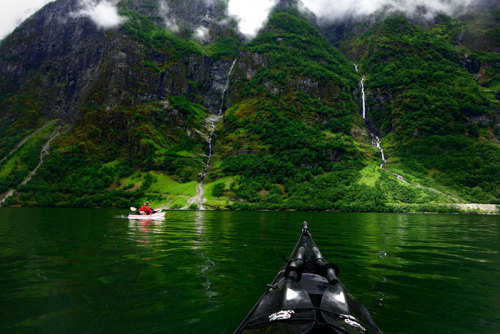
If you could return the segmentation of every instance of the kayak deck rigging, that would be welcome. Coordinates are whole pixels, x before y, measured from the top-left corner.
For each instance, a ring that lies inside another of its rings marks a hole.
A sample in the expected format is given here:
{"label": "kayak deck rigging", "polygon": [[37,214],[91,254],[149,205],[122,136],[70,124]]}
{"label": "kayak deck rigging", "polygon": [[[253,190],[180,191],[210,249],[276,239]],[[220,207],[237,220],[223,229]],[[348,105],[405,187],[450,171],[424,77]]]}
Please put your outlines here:
{"label": "kayak deck rigging", "polygon": [[347,289],[338,279],[339,270],[337,266],[326,261],[322,256],[311,236],[306,222],[304,222],[300,237],[294,249],[290,258],[249,313],[238,327],[234,333],[378,333],[382,333],[372,319],[368,311],[360,302],[353,298]]}

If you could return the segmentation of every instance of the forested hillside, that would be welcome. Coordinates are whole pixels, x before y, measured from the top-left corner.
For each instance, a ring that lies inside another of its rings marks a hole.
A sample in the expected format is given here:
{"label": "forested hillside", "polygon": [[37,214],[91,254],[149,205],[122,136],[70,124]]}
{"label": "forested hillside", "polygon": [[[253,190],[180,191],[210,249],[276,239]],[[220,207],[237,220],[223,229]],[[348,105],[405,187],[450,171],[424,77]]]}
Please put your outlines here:
{"label": "forested hillside", "polygon": [[[11,206],[124,207],[149,199],[156,207],[185,208],[307,210],[375,211],[415,211],[456,210],[447,205],[462,203],[500,203],[500,86],[498,24],[500,12],[496,9],[454,18],[442,14],[431,21],[414,20],[397,13],[371,20],[331,26],[317,25],[309,12],[305,17],[292,0],[279,3],[258,35],[250,41],[238,32],[236,22],[227,16],[225,1],[169,2],[169,22],[164,18],[164,1],[120,1],[119,8],[123,21],[117,29],[101,30],[85,18],[55,20],[76,7],[73,1],[60,0],[46,6],[0,43],[0,200]],[[41,150],[50,138],[50,152],[29,182],[21,184],[39,163]],[[380,150],[369,135],[382,137]],[[388,161],[380,167],[382,147]],[[366,103],[366,120],[362,116],[363,95]],[[202,39],[196,37],[199,31],[206,33]]]}
{"label": "forested hillside", "polygon": [[461,22],[441,16],[441,22],[430,29],[421,28],[400,16],[392,16],[362,36],[349,39],[343,44],[343,48],[359,61],[361,70],[366,74],[366,85],[368,93],[368,104],[371,126],[385,136],[383,145],[390,148],[391,163],[387,167],[414,177],[419,181],[433,186],[455,188],[457,195],[469,201],[494,202],[499,198],[500,190],[498,181],[500,157],[498,138],[500,134],[498,100],[500,90],[498,86],[499,54],[470,50],[465,46],[457,47],[452,44],[466,27]]}
{"label": "forested hillside", "polygon": [[295,12],[276,11],[272,14],[265,30],[254,40],[243,48],[232,82],[232,106],[226,113],[216,146],[220,163],[219,169],[213,171],[211,176],[237,176],[226,191],[241,202],[238,207],[304,208],[325,209],[332,208],[337,201],[345,195],[346,187],[355,182],[356,176],[362,165],[363,155],[351,134],[353,128],[362,126],[358,106],[353,93],[357,88],[359,78],[350,62],[337,50],[327,43],[317,30]]}

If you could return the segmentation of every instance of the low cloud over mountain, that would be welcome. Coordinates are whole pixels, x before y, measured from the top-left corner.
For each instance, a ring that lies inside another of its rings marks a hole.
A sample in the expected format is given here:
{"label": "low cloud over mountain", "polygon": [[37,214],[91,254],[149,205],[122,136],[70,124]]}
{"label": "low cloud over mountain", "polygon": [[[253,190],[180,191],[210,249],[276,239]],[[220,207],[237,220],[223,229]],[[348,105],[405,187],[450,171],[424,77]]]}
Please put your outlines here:
{"label": "low cloud over mountain", "polygon": [[117,26],[125,20],[118,13],[117,5],[118,1],[112,1],[106,0],[102,1],[88,0],[80,0],[80,4],[82,8],[79,11],[71,13],[70,16],[75,17],[89,17],[98,27],[103,28],[112,28]]}
{"label": "low cloud over mountain", "polygon": [[476,4],[478,0],[339,0],[335,1],[327,0],[302,0],[305,7],[310,10],[319,18],[320,22],[332,22],[346,17],[367,16],[382,11],[392,12],[397,11],[412,15],[418,12],[427,16],[431,17],[438,13],[445,13],[451,15],[460,14],[464,12],[472,5]]}

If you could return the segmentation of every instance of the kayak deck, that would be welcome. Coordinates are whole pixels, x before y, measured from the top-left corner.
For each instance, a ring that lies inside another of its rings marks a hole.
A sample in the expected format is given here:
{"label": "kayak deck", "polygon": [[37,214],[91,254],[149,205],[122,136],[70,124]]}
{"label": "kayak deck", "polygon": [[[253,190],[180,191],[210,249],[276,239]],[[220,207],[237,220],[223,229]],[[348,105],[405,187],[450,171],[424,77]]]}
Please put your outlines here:
{"label": "kayak deck", "polygon": [[372,319],[366,308],[359,301],[355,300],[344,286],[338,279],[338,268],[334,265],[325,261],[309,232],[307,224],[304,222],[301,234],[290,258],[262,296],[234,333],[378,333],[382,333]]}

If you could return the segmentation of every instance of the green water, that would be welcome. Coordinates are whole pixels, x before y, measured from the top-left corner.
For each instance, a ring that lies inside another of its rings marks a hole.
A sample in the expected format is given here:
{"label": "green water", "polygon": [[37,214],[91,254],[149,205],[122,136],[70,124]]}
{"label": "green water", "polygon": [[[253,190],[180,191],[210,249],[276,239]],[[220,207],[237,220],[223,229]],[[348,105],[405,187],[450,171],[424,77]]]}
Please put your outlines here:
{"label": "green water", "polygon": [[500,333],[500,216],[301,213],[249,212],[167,212],[165,221],[154,223],[128,220],[121,217],[124,211],[106,210],[0,209],[0,333],[231,333],[250,309],[283,264],[282,256],[288,256],[298,238],[302,221],[307,219],[313,237],[326,259],[340,266],[340,278],[355,296],[368,307],[375,321],[385,333]]}

